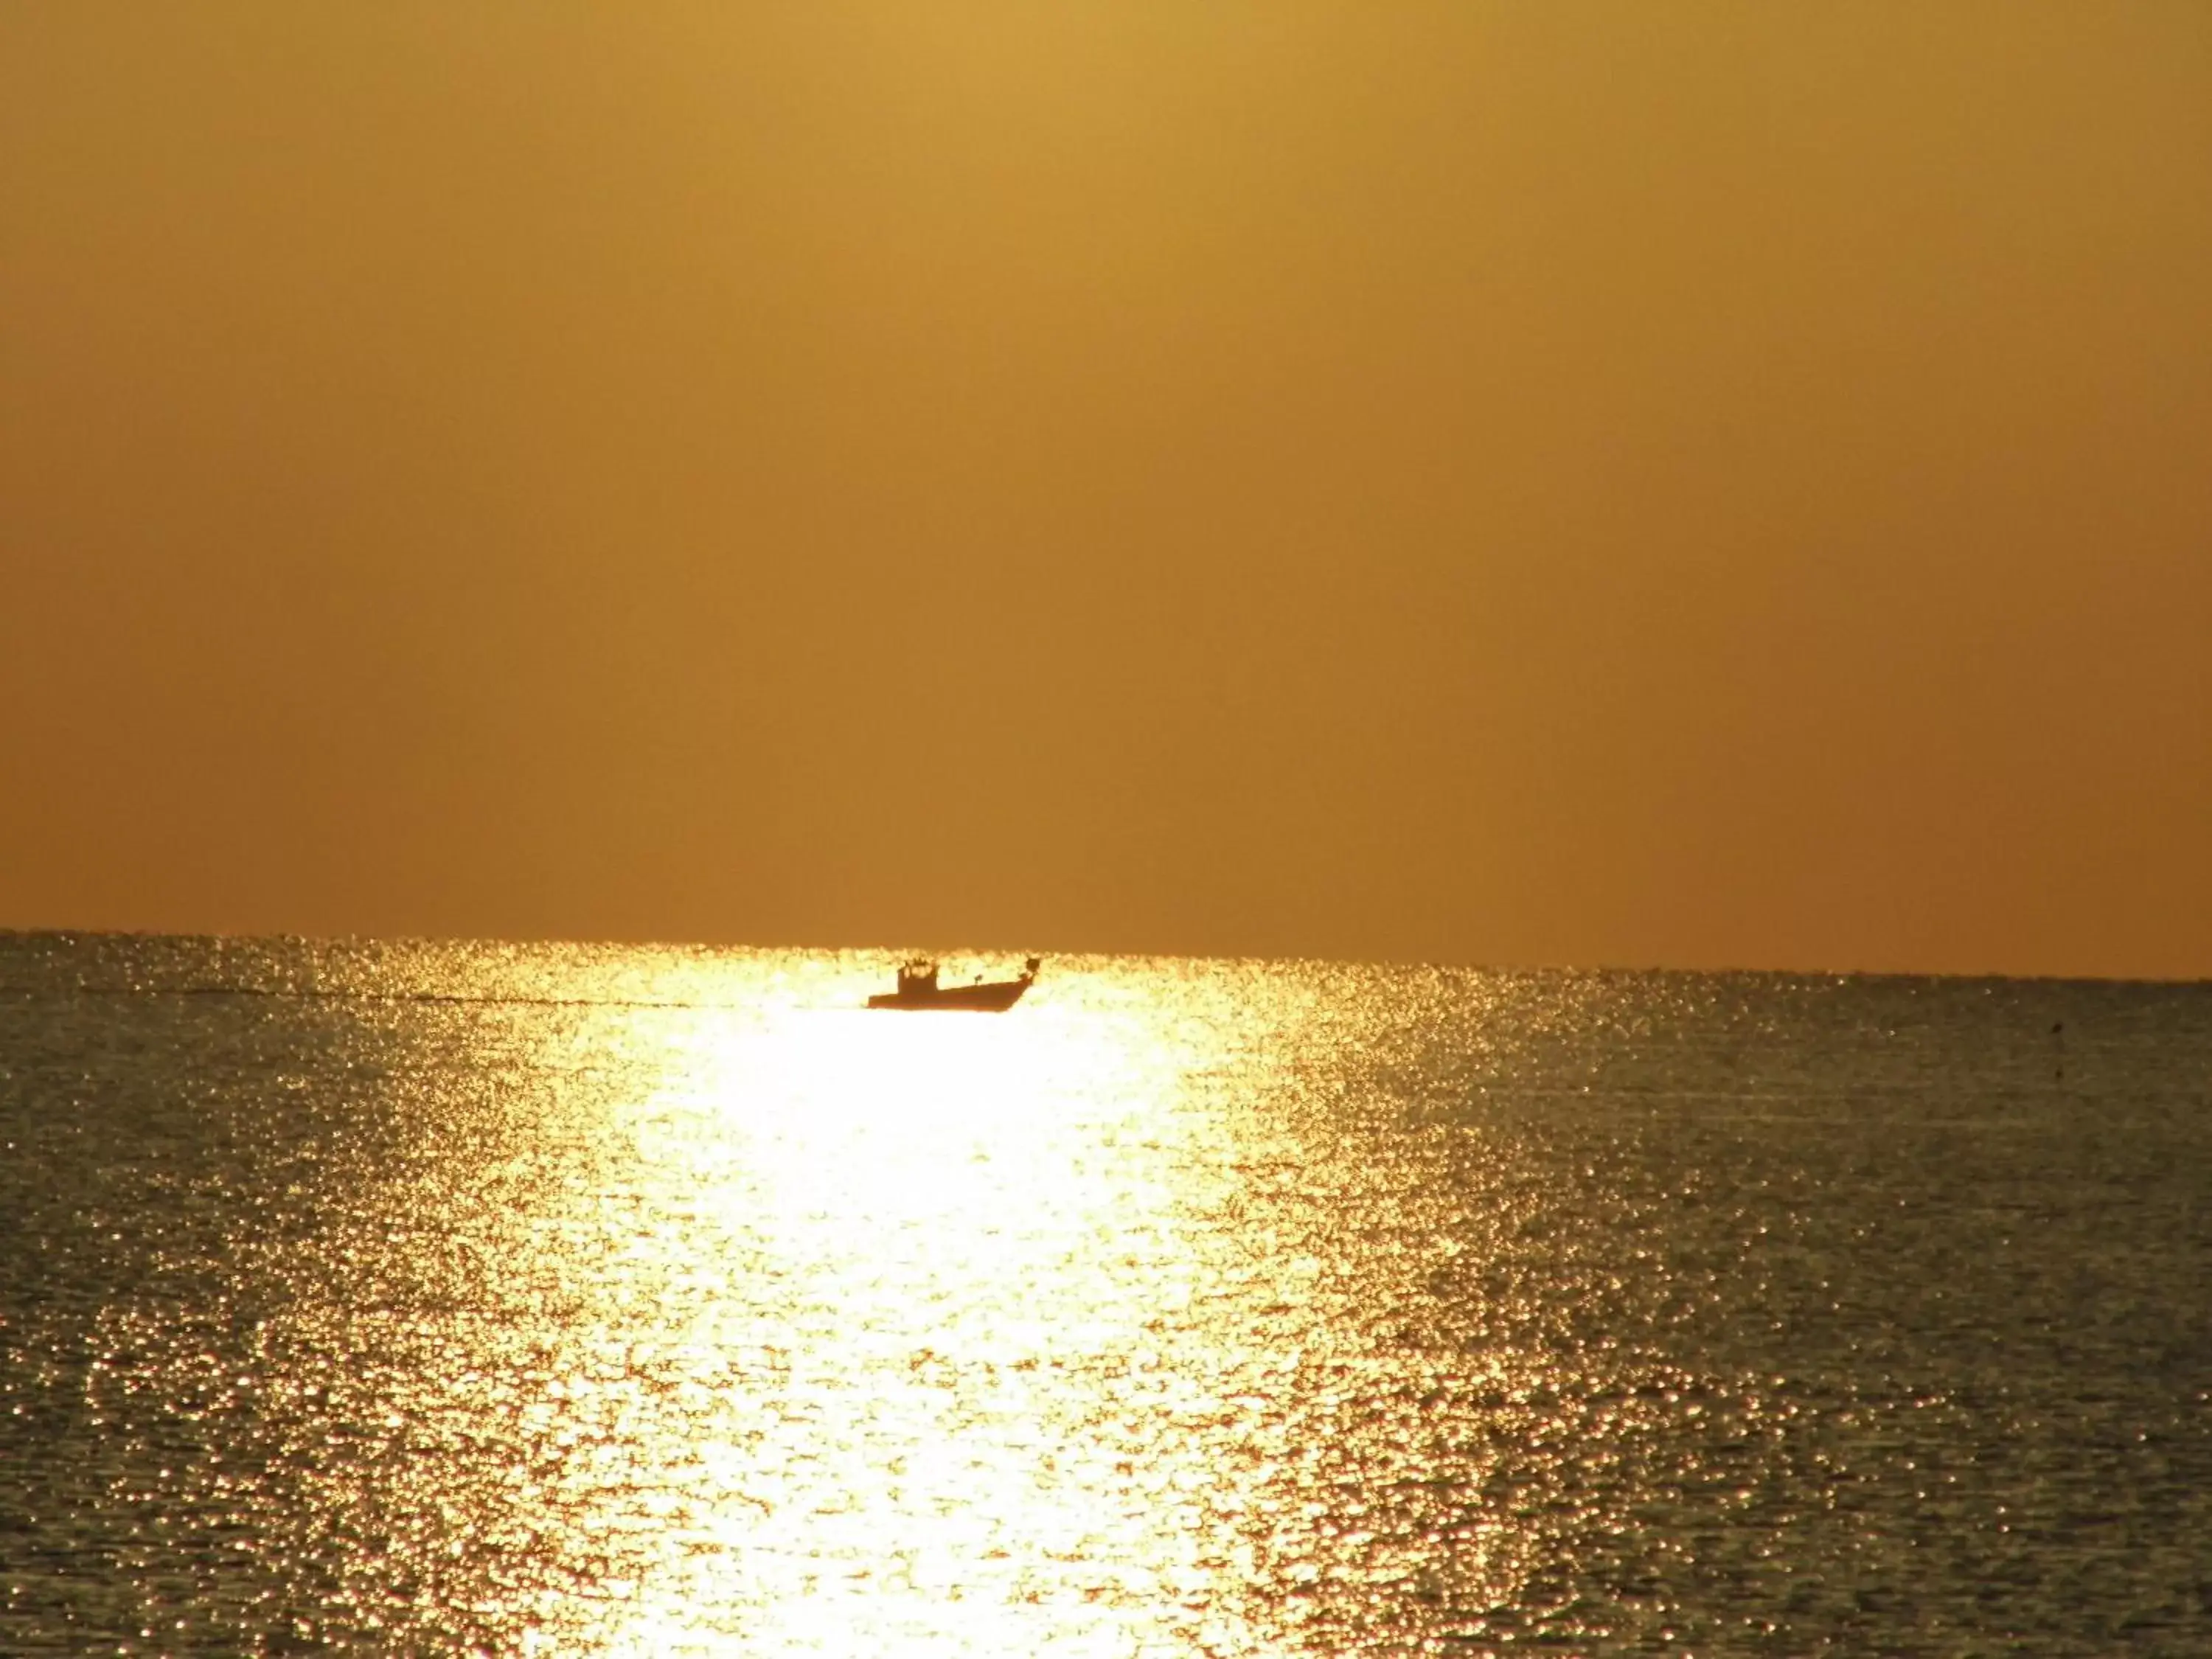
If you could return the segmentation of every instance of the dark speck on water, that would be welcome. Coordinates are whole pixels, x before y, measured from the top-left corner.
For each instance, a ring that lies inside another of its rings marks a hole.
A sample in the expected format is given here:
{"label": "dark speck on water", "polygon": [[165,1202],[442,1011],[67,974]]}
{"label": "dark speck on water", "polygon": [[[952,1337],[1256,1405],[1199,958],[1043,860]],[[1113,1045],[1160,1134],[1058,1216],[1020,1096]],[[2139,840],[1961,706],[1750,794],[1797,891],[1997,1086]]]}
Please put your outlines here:
{"label": "dark speck on water", "polygon": [[0,1653],[1577,1653],[2206,1655],[2212,1638],[2212,986],[1544,973],[1060,957],[1016,1010],[992,1020],[854,1012],[895,955],[227,940],[0,934]]}

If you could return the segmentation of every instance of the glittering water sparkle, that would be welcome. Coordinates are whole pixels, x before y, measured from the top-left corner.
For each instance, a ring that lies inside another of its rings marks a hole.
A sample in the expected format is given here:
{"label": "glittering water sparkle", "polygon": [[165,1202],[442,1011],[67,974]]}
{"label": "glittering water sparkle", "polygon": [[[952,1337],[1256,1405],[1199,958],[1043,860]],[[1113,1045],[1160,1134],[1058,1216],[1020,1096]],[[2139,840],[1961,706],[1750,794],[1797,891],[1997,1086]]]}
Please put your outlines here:
{"label": "glittering water sparkle", "polygon": [[878,1016],[855,1010],[889,975],[889,955],[353,945],[0,936],[0,1650],[1074,1654],[1517,1651],[2198,1653],[2212,1647],[2212,1340],[2206,1335],[2212,998],[2204,988],[1476,973],[1099,959],[1059,963],[1009,1016]]}

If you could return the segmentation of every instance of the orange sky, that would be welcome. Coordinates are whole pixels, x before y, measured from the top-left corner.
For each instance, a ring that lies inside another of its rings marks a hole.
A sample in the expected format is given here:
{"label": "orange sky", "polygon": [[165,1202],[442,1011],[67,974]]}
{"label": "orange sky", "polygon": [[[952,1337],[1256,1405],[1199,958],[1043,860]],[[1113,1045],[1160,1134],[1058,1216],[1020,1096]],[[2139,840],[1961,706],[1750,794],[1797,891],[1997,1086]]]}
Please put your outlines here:
{"label": "orange sky", "polygon": [[2212,975],[2212,5],[2173,3],[1132,3],[148,6],[0,4],[0,926],[950,945],[1545,963]]}

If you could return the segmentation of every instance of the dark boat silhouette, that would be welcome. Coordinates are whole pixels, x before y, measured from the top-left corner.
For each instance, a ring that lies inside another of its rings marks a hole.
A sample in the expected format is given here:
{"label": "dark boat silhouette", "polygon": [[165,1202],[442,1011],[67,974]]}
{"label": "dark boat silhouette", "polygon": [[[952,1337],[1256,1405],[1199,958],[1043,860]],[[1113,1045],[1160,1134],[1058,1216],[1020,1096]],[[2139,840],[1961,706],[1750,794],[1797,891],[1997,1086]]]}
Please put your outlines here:
{"label": "dark boat silhouette", "polygon": [[899,968],[896,990],[870,996],[866,1006],[872,1009],[1004,1012],[1012,1006],[1034,981],[1041,964],[1040,957],[1030,957],[1019,978],[945,988],[939,984],[939,963],[931,959],[915,958]]}

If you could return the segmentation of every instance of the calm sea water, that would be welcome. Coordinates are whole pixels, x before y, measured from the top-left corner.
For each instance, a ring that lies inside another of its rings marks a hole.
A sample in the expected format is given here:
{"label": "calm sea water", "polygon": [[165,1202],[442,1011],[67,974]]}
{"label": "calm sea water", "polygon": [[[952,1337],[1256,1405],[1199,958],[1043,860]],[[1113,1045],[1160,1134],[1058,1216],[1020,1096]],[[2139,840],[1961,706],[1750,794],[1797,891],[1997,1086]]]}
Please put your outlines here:
{"label": "calm sea water", "polygon": [[2212,987],[1480,972],[1133,959],[1061,959],[1006,1017],[855,1012],[890,977],[889,955],[361,945],[0,935],[0,1651],[13,1654],[368,1651],[598,1654],[2212,1653]]}

